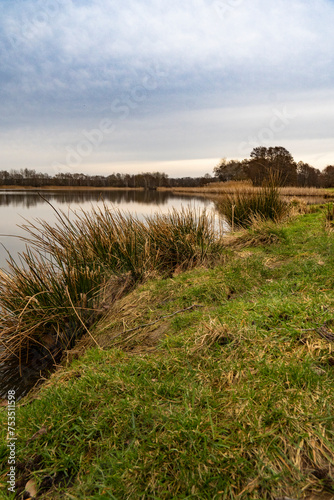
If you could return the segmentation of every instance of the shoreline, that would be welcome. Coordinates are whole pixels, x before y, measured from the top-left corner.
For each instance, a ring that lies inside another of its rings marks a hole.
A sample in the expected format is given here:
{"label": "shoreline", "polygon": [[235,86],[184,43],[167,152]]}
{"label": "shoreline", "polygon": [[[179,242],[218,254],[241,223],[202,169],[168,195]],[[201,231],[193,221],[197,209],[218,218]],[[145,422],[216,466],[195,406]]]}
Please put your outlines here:
{"label": "shoreline", "polygon": [[[86,191],[99,192],[118,191],[131,192],[135,191],[140,192],[161,192],[194,196],[210,197],[215,198],[223,195],[246,194],[252,194],[257,192],[262,188],[252,186],[248,184],[226,183],[215,183],[201,187],[158,187],[154,189],[146,189],[142,187],[106,187],[84,186],[43,186],[39,187],[10,185],[6,186],[0,186],[0,192],[12,191],[21,192],[48,192],[52,191],[73,192],[82,192]],[[279,188],[280,194],[287,197],[304,197],[315,198],[334,199],[334,192],[326,188],[319,188],[313,187],[309,188],[288,186]]]}
{"label": "shoreline", "polygon": [[0,186],[0,191],[61,191],[121,191],[145,191],[145,189],[140,187],[136,188],[117,187],[106,187],[84,186],[44,186],[40,187],[26,186],[20,186],[15,185],[11,186]]}

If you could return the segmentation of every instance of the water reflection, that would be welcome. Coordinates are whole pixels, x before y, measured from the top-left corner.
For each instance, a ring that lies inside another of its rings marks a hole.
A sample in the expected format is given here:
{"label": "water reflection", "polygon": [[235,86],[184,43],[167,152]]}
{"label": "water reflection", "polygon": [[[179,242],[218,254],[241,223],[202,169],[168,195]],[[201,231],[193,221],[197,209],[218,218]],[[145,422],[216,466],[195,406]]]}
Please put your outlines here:
{"label": "water reflection", "polygon": [[0,206],[7,206],[11,205],[16,207],[20,206],[26,208],[34,207],[45,203],[44,198],[51,203],[64,204],[81,204],[103,200],[112,204],[121,205],[127,205],[132,203],[141,204],[158,205],[156,206],[171,204],[173,200],[182,200],[188,203],[190,198],[188,195],[176,195],[171,192],[143,190],[121,190],[103,191],[95,190],[91,191],[43,191],[40,196],[38,191],[0,191]]}
{"label": "water reflection", "polygon": [[104,202],[107,206],[133,213],[140,218],[151,215],[157,211],[165,213],[173,208],[179,209],[190,204],[197,208],[208,208],[214,204],[205,198],[193,197],[161,191],[127,190],[113,190],[109,191],[97,190],[41,191],[40,196],[38,191],[8,190],[10,191],[0,191],[0,219],[1,223],[0,236],[0,269],[9,269],[6,261],[8,257],[8,252],[14,257],[25,249],[25,243],[19,238],[26,235],[24,231],[17,226],[24,224],[24,219],[31,221],[35,219],[42,219],[52,224],[56,221],[55,210],[62,210],[71,217],[76,212],[82,209],[88,211],[93,207],[103,207]]}

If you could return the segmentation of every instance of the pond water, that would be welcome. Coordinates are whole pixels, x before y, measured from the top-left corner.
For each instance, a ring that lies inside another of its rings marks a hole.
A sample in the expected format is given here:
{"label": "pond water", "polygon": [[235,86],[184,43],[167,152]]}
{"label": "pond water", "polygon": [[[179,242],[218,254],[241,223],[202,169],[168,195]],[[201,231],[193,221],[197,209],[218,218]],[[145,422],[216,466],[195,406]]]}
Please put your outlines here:
{"label": "pond water", "polygon": [[200,209],[213,210],[214,204],[205,198],[193,197],[186,195],[175,195],[169,192],[124,190],[102,191],[43,191],[40,196],[37,191],[18,191],[0,191],[0,269],[7,270],[8,251],[15,259],[19,252],[25,249],[25,244],[20,237],[27,236],[26,232],[18,226],[24,224],[25,220],[42,219],[52,223],[56,218],[55,210],[61,210],[71,217],[75,217],[74,213],[83,210],[88,211],[93,207],[106,205],[110,207],[135,214],[140,218],[151,215],[158,211],[164,213],[174,208],[178,209],[189,206]]}

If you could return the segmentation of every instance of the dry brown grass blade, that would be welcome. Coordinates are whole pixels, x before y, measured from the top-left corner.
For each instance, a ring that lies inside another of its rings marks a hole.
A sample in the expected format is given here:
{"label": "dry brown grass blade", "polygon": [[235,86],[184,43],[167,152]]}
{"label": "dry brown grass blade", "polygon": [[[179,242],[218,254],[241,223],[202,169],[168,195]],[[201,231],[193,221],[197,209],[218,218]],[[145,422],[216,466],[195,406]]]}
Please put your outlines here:
{"label": "dry brown grass blade", "polygon": [[209,323],[203,323],[203,327],[198,333],[195,338],[190,341],[192,346],[190,349],[191,354],[201,353],[206,351],[212,347],[216,343],[223,345],[231,343],[234,339],[234,337],[231,333],[226,325],[222,325],[218,320],[214,319],[210,319]]}
{"label": "dry brown grass blade", "polygon": [[98,343],[85,324],[82,320],[75,307],[73,303],[68,290],[66,286],[66,292],[68,296],[69,300],[75,314],[79,320],[81,324],[84,328],[85,330],[97,346],[98,347],[101,349],[100,345]]}

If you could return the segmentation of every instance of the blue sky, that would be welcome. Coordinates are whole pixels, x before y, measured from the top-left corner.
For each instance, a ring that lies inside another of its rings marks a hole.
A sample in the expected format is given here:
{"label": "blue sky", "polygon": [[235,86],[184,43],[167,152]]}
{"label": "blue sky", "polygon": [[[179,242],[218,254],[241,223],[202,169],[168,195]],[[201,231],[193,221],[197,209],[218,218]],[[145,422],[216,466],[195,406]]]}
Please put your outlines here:
{"label": "blue sky", "polygon": [[113,172],[164,171],[172,176],[201,175],[211,170],[221,157],[245,159],[256,145],[285,146],[297,160],[307,161],[320,169],[334,162],[333,132],[334,128],[334,1],[324,0],[189,0],[184,2],[155,0],[97,0],[93,1],[61,0],[0,0],[0,113],[0,169],[32,168],[53,175],[59,172],[81,172],[106,175]]}

